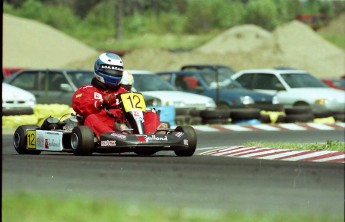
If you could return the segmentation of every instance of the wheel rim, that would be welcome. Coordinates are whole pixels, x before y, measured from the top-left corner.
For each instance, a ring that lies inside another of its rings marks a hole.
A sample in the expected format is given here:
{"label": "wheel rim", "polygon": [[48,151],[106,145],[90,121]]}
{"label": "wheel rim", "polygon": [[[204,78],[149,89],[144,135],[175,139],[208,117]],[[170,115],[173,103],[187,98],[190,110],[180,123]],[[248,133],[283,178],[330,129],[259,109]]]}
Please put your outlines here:
{"label": "wheel rim", "polygon": [[18,148],[20,145],[21,139],[19,134],[17,133],[15,133],[14,138],[14,144],[15,148]]}
{"label": "wheel rim", "polygon": [[77,149],[78,145],[78,135],[77,137],[76,133],[73,133],[71,137],[71,145],[72,149],[75,149],[73,150]]}

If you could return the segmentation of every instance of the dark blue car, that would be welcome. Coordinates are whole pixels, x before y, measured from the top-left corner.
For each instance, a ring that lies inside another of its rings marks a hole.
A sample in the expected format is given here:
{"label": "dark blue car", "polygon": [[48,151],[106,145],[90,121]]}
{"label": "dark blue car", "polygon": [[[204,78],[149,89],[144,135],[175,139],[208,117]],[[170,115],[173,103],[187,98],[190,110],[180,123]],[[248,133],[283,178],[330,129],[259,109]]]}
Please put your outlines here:
{"label": "dark blue car", "polygon": [[267,94],[257,92],[243,88],[237,81],[233,80],[227,75],[223,73],[208,71],[165,71],[156,73],[161,76],[173,85],[179,90],[207,96],[212,98],[216,101],[218,108],[241,108],[252,107],[264,110],[276,110],[279,102],[275,97]]}

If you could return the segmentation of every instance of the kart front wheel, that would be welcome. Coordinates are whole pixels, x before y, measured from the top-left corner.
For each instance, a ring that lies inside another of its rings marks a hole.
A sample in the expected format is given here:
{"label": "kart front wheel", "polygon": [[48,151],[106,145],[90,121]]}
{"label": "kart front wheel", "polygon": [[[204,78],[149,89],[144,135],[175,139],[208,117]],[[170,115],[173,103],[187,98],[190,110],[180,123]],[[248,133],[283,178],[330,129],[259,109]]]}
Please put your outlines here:
{"label": "kart front wheel", "polygon": [[174,150],[175,154],[178,156],[192,156],[195,152],[197,144],[197,138],[196,133],[193,127],[189,126],[178,126],[174,131],[186,133],[185,134],[187,135],[188,143],[188,148],[184,149],[178,149]]}
{"label": "kart front wheel", "polygon": [[94,135],[91,129],[87,126],[78,126],[73,128],[71,138],[71,146],[75,155],[82,156],[87,156],[92,155],[95,146],[94,139]]}
{"label": "kart front wheel", "polygon": [[27,130],[33,130],[39,128],[37,125],[22,125],[24,126],[19,126],[16,130],[13,137],[13,143],[14,147],[18,154],[30,154],[37,155],[41,153],[41,151],[39,150],[32,150],[27,149]]}

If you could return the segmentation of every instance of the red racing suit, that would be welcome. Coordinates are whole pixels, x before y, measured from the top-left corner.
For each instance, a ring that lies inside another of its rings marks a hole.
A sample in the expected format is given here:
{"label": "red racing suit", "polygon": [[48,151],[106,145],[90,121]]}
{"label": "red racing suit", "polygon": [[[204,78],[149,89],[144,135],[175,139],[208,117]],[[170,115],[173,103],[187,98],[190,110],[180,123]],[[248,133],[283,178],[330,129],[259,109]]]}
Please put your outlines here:
{"label": "red racing suit", "polygon": [[[84,117],[84,125],[89,126],[92,130],[99,138],[100,134],[114,131],[114,124],[116,120],[116,122],[125,123],[125,119],[124,114],[120,108],[112,108],[110,111],[116,118],[109,116],[106,112],[101,106],[106,95],[111,94],[118,94],[128,92],[127,90],[121,87],[115,90],[102,90],[90,84],[89,85],[85,85],[78,89],[74,94],[72,100],[72,107],[77,114]],[[147,134],[155,132],[160,122],[158,115],[154,112],[150,111],[144,113],[144,118],[145,130]],[[112,107],[115,105],[115,107],[120,104],[113,104]]]}

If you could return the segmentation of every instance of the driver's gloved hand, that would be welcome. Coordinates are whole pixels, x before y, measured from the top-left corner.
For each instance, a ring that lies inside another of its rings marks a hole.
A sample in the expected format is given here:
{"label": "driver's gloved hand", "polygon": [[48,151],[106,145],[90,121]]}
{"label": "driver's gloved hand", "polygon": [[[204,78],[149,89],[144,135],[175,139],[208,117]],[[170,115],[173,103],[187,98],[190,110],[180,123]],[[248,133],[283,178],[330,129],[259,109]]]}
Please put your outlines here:
{"label": "driver's gloved hand", "polygon": [[96,100],[95,103],[95,107],[96,109],[100,109],[103,108],[103,100]]}
{"label": "driver's gloved hand", "polygon": [[116,95],[112,94],[107,94],[103,99],[103,104],[107,105],[108,106],[116,105]]}

